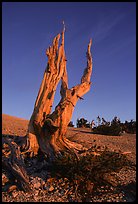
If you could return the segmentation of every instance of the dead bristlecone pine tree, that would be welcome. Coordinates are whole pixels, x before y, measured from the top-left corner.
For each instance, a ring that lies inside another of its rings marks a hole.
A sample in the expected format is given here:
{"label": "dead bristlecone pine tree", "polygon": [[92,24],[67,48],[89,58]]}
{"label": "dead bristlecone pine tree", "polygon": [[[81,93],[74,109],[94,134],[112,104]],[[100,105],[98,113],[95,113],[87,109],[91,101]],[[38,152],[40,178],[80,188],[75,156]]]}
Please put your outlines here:
{"label": "dead bristlecone pine tree", "polygon": [[[45,70],[43,78],[35,103],[33,112],[29,122],[27,135],[24,137],[16,137],[16,141],[12,141],[12,139],[8,137],[3,137],[2,144],[2,159],[3,169],[11,174],[14,179],[19,183],[21,188],[26,191],[30,190],[29,181],[29,177],[27,174],[24,159],[26,157],[40,156],[44,155],[44,161],[48,161],[50,165],[52,163],[56,160],[54,159],[60,158],[67,153],[74,155],[78,160],[78,153],[86,150],[82,145],[71,141],[66,138],[66,133],[68,125],[71,120],[74,109],[78,100],[83,98],[81,97],[90,90],[91,82],[90,80],[92,71],[92,58],[90,50],[91,48],[92,40],[90,40],[87,50],[87,66],[84,71],[80,84],[75,86],[70,89],[68,87],[68,79],[66,67],[66,61],[67,63],[64,47],[64,43],[65,25],[64,25],[62,33],[57,35],[54,39],[52,45],[46,50],[46,54],[48,58],[47,66]],[[61,80],[61,87],[60,89],[61,99],[53,112],[51,112],[52,106],[54,99],[55,94],[58,84]],[[59,41],[61,37],[61,45]]]}
{"label": "dead bristlecone pine tree", "polygon": [[[70,89],[68,87],[68,78],[66,66],[67,61],[64,48],[64,44],[65,24],[62,33],[57,35],[54,39],[52,45],[46,50],[46,54],[48,58],[47,66],[45,70],[43,78],[35,103],[33,112],[29,122],[28,131],[29,147],[28,151],[30,151],[32,155],[37,155],[39,150],[47,157],[52,161],[56,157],[67,151],[77,154],[77,152],[83,149],[82,145],[69,141],[65,136],[69,122],[70,122],[75,107],[78,100],[83,98],[81,97],[90,90],[91,82],[90,80],[92,71],[92,58],[90,48],[91,48],[92,40],[90,40],[87,50],[87,66],[84,71],[83,75],[81,79],[81,83],[75,86]],[[51,112],[53,101],[54,103],[54,98],[57,87],[61,79],[61,86],[60,91],[61,99],[53,112]],[[58,44],[61,37],[61,45]]]}
{"label": "dead bristlecone pine tree", "polygon": [[[66,138],[66,133],[68,125],[71,120],[74,109],[78,100],[83,98],[81,97],[90,90],[91,82],[90,80],[92,71],[92,58],[90,50],[91,48],[92,40],[90,40],[87,50],[87,66],[84,71],[80,84],[75,86],[70,89],[68,87],[68,79],[66,67],[66,61],[67,63],[64,47],[64,43],[65,25],[64,25],[62,33],[57,35],[54,39],[52,45],[46,50],[46,54],[48,58],[47,66],[45,70],[43,78],[35,103],[33,112],[29,122],[27,135],[23,137],[17,137],[13,142],[12,138],[6,136],[2,138],[2,168],[11,175],[14,181],[25,191],[31,190],[29,183],[29,177],[26,171],[26,167],[24,157],[42,156],[43,155],[45,159],[43,161],[50,164],[54,162],[57,158],[60,158],[67,153],[74,156],[78,159],[78,154],[86,150],[82,145],[71,141]],[[51,112],[53,101],[54,103],[54,98],[57,87],[61,79],[61,87],[60,89],[61,99],[53,112]],[[61,45],[59,41],[61,37]]]}

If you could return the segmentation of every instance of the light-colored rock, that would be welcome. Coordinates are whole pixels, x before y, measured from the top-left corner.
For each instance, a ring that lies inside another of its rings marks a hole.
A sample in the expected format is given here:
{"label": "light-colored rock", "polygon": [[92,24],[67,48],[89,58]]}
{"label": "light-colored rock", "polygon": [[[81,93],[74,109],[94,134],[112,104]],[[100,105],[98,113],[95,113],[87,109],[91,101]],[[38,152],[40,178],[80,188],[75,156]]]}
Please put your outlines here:
{"label": "light-colored rock", "polygon": [[14,198],[18,196],[18,192],[12,192],[12,195]]}
{"label": "light-colored rock", "polygon": [[52,186],[51,185],[48,191],[51,192],[54,190],[54,187]]}
{"label": "light-colored rock", "polygon": [[2,185],[6,185],[4,184],[9,181],[9,180],[5,174],[3,172],[2,177]]}
{"label": "light-colored rock", "polygon": [[37,181],[38,182],[34,183],[34,188],[39,189],[41,185],[41,183]]}

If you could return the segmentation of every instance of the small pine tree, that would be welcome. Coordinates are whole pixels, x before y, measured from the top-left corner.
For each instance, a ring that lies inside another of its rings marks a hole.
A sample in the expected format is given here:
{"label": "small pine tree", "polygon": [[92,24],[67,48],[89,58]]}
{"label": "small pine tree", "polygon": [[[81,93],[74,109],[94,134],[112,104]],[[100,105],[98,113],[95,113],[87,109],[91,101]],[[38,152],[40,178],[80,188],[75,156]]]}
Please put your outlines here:
{"label": "small pine tree", "polygon": [[90,123],[88,123],[88,121],[86,119],[82,118],[78,119],[77,120],[77,128],[82,128],[80,127],[84,128],[82,127],[88,128],[89,127],[90,129]]}
{"label": "small pine tree", "polygon": [[[115,116],[111,122],[111,123],[107,121],[103,118],[102,119],[102,123],[96,127],[93,128],[93,133],[107,135],[111,135],[115,136],[115,135],[117,136],[121,134],[122,130],[121,126],[120,125],[120,119],[119,119]],[[100,117],[98,116],[97,118],[99,119]]]}
{"label": "small pine tree", "polygon": [[68,125],[68,127],[74,127],[73,122],[71,120]]}

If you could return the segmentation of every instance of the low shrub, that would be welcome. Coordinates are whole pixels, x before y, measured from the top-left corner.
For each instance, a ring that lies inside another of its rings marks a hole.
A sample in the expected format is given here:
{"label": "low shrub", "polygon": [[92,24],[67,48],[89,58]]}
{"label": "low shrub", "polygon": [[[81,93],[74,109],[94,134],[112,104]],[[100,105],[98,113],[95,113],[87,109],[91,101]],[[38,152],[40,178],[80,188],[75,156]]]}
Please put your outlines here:
{"label": "low shrub", "polygon": [[94,127],[92,131],[93,131],[93,133],[97,134],[110,135],[117,136],[121,135],[122,130],[120,126],[116,124],[117,125],[113,125],[111,124],[110,126],[104,125],[99,125],[98,127]]}
{"label": "low shrub", "polygon": [[67,155],[65,154],[61,159],[57,159],[51,169],[53,176],[60,175],[62,178],[65,177],[70,181],[70,185],[73,187],[76,197],[76,201],[79,197],[82,201],[87,201],[87,198],[91,197],[98,187],[102,185],[108,185],[109,181],[110,180],[106,180],[105,174],[109,174],[112,172],[118,172],[124,167],[129,167],[135,168],[133,163],[132,163],[127,159],[126,155],[116,152],[112,152],[106,147],[102,147],[95,145],[88,150],[80,155],[80,157],[78,161],[74,156],[74,160],[71,155],[72,154]]}

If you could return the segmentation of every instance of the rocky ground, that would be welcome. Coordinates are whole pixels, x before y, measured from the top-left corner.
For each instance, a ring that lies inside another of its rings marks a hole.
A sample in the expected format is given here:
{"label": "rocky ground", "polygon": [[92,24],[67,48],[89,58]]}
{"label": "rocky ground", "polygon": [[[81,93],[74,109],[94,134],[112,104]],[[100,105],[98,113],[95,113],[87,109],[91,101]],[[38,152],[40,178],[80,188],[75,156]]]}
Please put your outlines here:
{"label": "rocky ground", "polygon": [[[28,174],[30,174],[30,181],[29,181],[32,191],[27,193],[24,192],[18,189],[16,185],[11,181],[4,170],[2,172],[2,201],[5,202],[67,202],[122,202],[133,202],[136,198],[136,134],[127,134],[120,136],[109,136],[92,134],[91,129],[69,128],[67,133],[67,137],[71,140],[82,144],[86,147],[90,148],[92,146],[101,147],[105,148],[105,146],[112,152],[120,152],[120,154],[126,156],[129,162],[127,166],[123,165],[116,173],[113,168],[115,164],[113,161],[110,165],[113,170],[104,174],[103,178],[97,183],[92,179],[85,181],[86,191],[83,191],[83,184],[82,187],[82,191],[79,185],[79,179],[75,181],[75,186],[74,181],[70,179],[68,170],[64,174],[59,171],[55,174],[56,170],[53,166],[52,171],[44,168],[39,171],[35,171],[35,166],[37,166],[37,162],[35,159],[27,162],[28,170]],[[27,120],[21,119],[3,114],[2,117],[2,135],[23,136],[26,134],[28,122]],[[104,170],[108,162],[103,165],[99,171],[103,168]],[[78,174],[75,178],[79,178],[80,174],[78,169]],[[29,166],[33,168],[32,172],[29,170]],[[95,155],[94,159],[97,159],[98,155]],[[93,177],[91,174],[88,178]],[[76,172],[72,168],[72,172]],[[103,179],[107,181],[103,183]]]}

